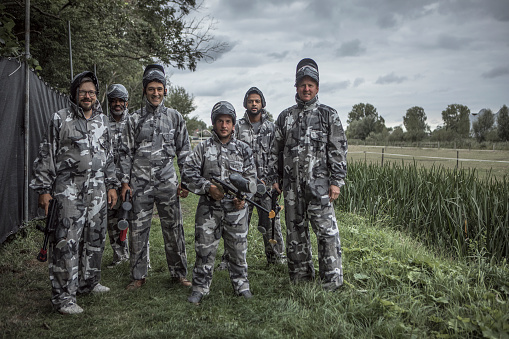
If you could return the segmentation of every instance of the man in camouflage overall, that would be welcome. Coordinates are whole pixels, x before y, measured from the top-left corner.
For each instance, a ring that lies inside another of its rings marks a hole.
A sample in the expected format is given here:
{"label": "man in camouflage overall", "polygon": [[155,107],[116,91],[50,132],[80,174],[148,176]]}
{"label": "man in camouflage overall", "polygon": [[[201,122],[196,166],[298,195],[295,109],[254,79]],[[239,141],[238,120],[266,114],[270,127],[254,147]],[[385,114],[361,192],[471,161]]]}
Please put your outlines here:
{"label": "man in camouflage overall", "polygon": [[[275,124],[268,119],[267,111],[265,110],[266,102],[262,92],[256,87],[252,87],[246,92],[243,103],[246,110],[243,118],[239,119],[235,127],[235,134],[236,138],[247,143],[252,150],[258,178],[265,184],[269,193],[272,186],[268,176],[270,155],[274,140],[275,134]],[[257,229],[262,233],[265,247],[265,252],[268,264],[272,264],[284,257],[284,240],[282,236],[280,220],[278,215],[275,221],[275,226],[274,239],[278,242],[272,246],[269,241],[272,236],[272,224],[268,214],[257,207],[258,217],[258,225]],[[260,195],[256,194],[254,197],[254,201],[270,211],[271,209],[271,197],[267,194]],[[250,222],[254,206],[249,204],[249,212],[248,225]]]}
{"label": "man in camouflage overall", "polygon": [[70,89],[70,106],[55,113],[49,121],[47,133],[40,146],[39,154],[34,163],[34,178],[29,186],[39,194],[39,205],[48,213],[49,201],[54,198],[58,201],[58,234],[66,234],[63,238],[51,240],[49,251],[49,274],[52,287],[52,304],[61,314],[77,314],[84,311],[77,303],[76,293],[99,293],[108,292],[109,288],[100,284],[101,272],[101,262],[106,236],[107,205],[116,205],[117,197],[115,188],[119,186],[114,167],[107,117],[103,113],[97,97],[99,87],[97,79],[93,72],[79,73],[73,80]]}
{"label": "man in camouflage overall", "polygon": [[148,65],[144,71],[143,82],[144,106],[129,117],[122,139],[124,144],[120,149],[120,170],[122,174],[122,197],[125,197],[125,192],[130,189],[133,203],[132,212],[133,217],[130,227],[129,239],[130,249],[131,283],[127,286],[127,290],[134,290],[142,286],[145,282],[148,270],[148,245],[154,202],[160,218],[168,267],[173,281],[188,287],[192,284],[186,279],[187,271],[187,258],[185,246],[183,223],[179,199],[187,197],[188,191],[181,189],[173,162],[176,156],[180,173],[190,149],[190,143],[185,121],[179,112],[164,106],[164,97],[166,93],[166,81],[164,69],[161,65]]}
{"label": "man in camouflage overall", "polygon": [[335,290],[343,284],[341,246],[333,203],[338,197],[347,172],[346,156],[347,152],[347,142],[342,125],[336,110],[318,102],[319,79],[318,66],[312,59],[303,59],[297,64],[296,79],[296,100],[297,104],[281,112],[276,122],[276,139],[273,151],[273,168],[279,180],[273,186],[278,190],[281,182],[284,195],[285,215],[287,231],[287,256],[290,279],[293,282],[306,281],[314,279],[315,273],[312,256],[309,229],[309,222],[318,240],[319,276],[325,290]]}
{"label": "man in camouflage overall", "polygon": [[[128,107],[129,95],[127,89],[121,84],[113,84],[108,87],[107,96],[110,110],[109,119],[110,132],[112,135],[112,144],[115,167],[119,168],[119,148],[122,144],[121,139],[123,130],[126,124],[128,116]],[[128,243],[127,239],[121,239],[121,231],[118,227],[119,216],[121,209],[122,199],[118,199],[117,203],[113,208],[108,210],[108,233],[109,239],[113,252],[113,262],[107,267],[111,268],[129,259]],[[120,173],[117,173],[117,178],[121,179]],[[121,193],[119,189],[117,192],[120,197]]]}
{"label": "man in camouflage overall", "polygon": [[[211,183],[211,178],[216,177],[229,183],[230,174],[237,173],[248,179],[256,188],[256,171],[249,146],[243,142],[238,141],[233,134],[236,117],[235,109],[229,102],[220,101],[212,108],[211,117],[213,126],[212,137],[198,144],[187,158],[182,175],[182,183],[192,192],[200,196],[195,218],[195,241],[196,261],[194,266],[192,284],[193,290],[187,301],[198,304],[204,295],[209,293],[214,267],[214,263],[219,242],[222,236],[224,243],[224,247],[229,259],[228,270],[235,294],[247,299],[252,297],[248,281],[246,255],[247,251],[248,215],[248,210],[245,205],[245,201],[225,196],[219,187]],[[248,192],[250,198],[254,192]]]}

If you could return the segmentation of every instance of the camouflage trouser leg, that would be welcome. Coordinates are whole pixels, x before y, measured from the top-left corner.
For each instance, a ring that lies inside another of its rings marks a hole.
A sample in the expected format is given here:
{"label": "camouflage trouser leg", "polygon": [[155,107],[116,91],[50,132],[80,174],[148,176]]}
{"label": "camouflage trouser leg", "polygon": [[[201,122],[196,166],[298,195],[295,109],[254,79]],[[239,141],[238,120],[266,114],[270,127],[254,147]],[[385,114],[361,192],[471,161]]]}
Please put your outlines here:
{"label": "camouflage trouser leg", "polygon": [[[269,263],[273,263],[284,254],[285,249],[284,245],[284,241],[281,230],[281,225],[279,215],[276,218],[274,228],[274,240],[276,240],[276,244],[272,245],[269,241],[272,237],[272,219],[269,219],[269,214],[257,207],[256,206],[258,214],[258,225],[257,229],[262,233],[265,249],[266,258]],[[270,197],[266,196],[262,198],[254,200],[269,211],[272,209]],[[254,205],[249,205],[250,210],[249,219],[250,221]]]}
{"label": "camouflage trouser leg", "polygon": [[137,196],[133,197],[133,202],[132,213],[133,217],[131,220],[129,234],[129,246],[130,258],[131,278],[134,280],[138,280],[146,278],[148,271],[148,244],[153,211],[154,201],[153,194],[147,192],[145,195],[141,194]]}
{"label": "camouflage trouser leg", "polygon": [[119,201],[116,206],[112,209],[108,209],[107,213],[108,217],[108,222],[107,226],[109,241],[113,251],[113,262],[116,262],[129,258],[128,243],[127,239],[120,241],[120,234],[121,232],[118,227],[118,223],[120,210],[121,199],[119,194]]}
{"label": "camouflage trouser leg", "polygon": [[343,281],[341,250],[339,235],[333,206],[328,200],[328,196],[323,196],[319,199],[313,197],[309,194],[299,195],[299,199],[295,199],[296,195],[290,191],[285,196],[285,211],[287,230],[287,253],[290,278],[292,281],[307,280],[313,279],[315,274],[312,259],[309,228],[309,221],[317,237],[318,245],[319,271],[323,286],[327,289],[334,289],[342,285]]}
{"label": "camouflage trouser leg", "polygon": [[227,254],[229,262],[229,271],[230,277],[234,291],[237,294],[249,289],[249,282],[247,276],[247,263],[246,259],[247,247],[247,209],[227,213],[220,209],[214,210],[207,205],[200,203],[196,212],[195,231],[195,242],[196,260],[193,271],[193,291],[198,291],[205,294],[209,293],[213,273],[215,257],[220,239],[223,237],[225,250]]}
{"label": "camouflage trouser leg", "polygon": [[183,221],[179,199],[175,193],[168,197],[168,193],[156,196],[156,204],[160,218],[168,268],[172,277],[186,277],[187,273],[187,258],[183,225]]}
{"label": "camouflage trouser leg", "polygon": [[101,263],[106,234],[106,206],[105,199],[102,195],[93,197],[89,195],[86,202],[67,199],[61,196],[55,196],[62,204],[62,210],[59,211],[61,223],[68,227],[66,241],[62,247],[57,248],[53,242],[50,246],[50,254],[49,271],[52,288],[52,303],[57,309],[71,302],[76,302],[76,293],[89,293],[101,279]]}

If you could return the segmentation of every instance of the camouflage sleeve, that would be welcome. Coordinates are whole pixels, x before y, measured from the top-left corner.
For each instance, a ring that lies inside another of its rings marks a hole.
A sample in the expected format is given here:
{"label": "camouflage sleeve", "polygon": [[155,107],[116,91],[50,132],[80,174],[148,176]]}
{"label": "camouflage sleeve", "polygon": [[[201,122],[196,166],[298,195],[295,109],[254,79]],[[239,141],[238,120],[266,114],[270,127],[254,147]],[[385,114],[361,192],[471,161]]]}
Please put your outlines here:
{"label": "camouflage sleeve", "polygon": [[177,134],[175,138],[176,153],[177,157],[177,162],[179,169],[180,173],[182,173],[183,167],[187,157],[190,153],[191,148],[189,136],[187,128],[186,123],[181,114],[177,112],[177,116],[178,118],[176,126],[176,132]]}
{"label": "camouflage sleeve", "polygon": [[117,188],[121,185],[117,177],[117,169],[114,160],[113,148],[113,144],[112,140],[113,136],[111,130],[109,126],[108,118],[103,114],[103,122],[108,128],[106,129],[108,144],[109,146],[107,150],[107,154],[105,168],[104,173],[105,171],[105,184],[108,190],[113,188]]}
{"label": "camouflage sleeve", "polygon": [[208,193],[209,188],[211,184],[210,181],[203,177],[202,169],[204,162],[204,146],[207,141],[203,141],[195,147],[188,155],[182,169],[181,174],[181,181],[184,187],[191,192],[200,195],[204,195]]}
{"label": "camouflage sleeve", "polygon": [[282,127],[284,110],[279,116],[275,124],[274,136],[273,143],[271,149],[271,154],[269,162],[269,167],[267,180],[270,182],[275,183],[281,184],[283,176],[283,169],[282,162],[283,158],[284,140],[285,140]]}
{"label": "camouflage sleeve", "polygon": [[132,161],[134,153],[134,133],[136,120],[134,114],[129,116],[121,135],[121,139],[120,144],[118,150],[119,158],[118,169],[119,173],[118,177],[120,178],[121,183],[129,183],[132,165]]}
{"label": "camouflage sleeve", "polygon": [[29,186],[39,194],[49,193],[51,194],[54,182],[56,178],[56,155],[59,142],[59,133],[61,124],[61,120],[59,114],[55,113],[48,123],[46,135],[44,137],[40,145],[38,157],[35,159],[33,167],[33,173],[34,177]]}
{"label": "camouflage sleeve", "polygon": [[[244,171],[242,176],[246,179],[252,182],[252,183],[256,188],[257,180],[257,173],[251,148],[246,144],[244,143],[243,151]],[[248,192],[250,193],[246,193],[247,197],[251,200],[256,192]]]}
{"label": "camouflage sleeve", "polygon": [[348,149],[346,136],[338,114],[335,109],[331,109],[329,116],[329,128],[328,132],[327,155],[328,155],[327,164],[330,174],[330,184],[340,187],[344,185],[347,172],[347,162],[346,158]]}

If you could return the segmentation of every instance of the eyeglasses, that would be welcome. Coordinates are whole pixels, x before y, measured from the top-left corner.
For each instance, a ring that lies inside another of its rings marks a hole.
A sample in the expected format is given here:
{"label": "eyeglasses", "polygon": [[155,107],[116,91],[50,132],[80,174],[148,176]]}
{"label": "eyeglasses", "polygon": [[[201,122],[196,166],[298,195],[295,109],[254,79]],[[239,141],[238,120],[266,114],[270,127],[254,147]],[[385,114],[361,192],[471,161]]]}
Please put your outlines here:
{"label": "eyeglasses", "polygon": [[80,90],[78,91],[79,95],[79,96],[84,97],[87,93],[90,97],[94,97],[96,96],[98,92],[96,91],[88,91]]}

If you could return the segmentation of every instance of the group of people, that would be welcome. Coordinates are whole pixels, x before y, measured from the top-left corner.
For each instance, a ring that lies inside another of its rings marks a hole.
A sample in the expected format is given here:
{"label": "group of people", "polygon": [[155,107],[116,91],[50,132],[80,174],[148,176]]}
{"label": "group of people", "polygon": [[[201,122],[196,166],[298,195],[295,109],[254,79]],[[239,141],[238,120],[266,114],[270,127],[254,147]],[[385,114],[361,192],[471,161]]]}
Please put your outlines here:
{"label": "group of people", "polygon": [[[226,101],[217,102],[211,110],[212,136],[192,149],[184,118],[178,111],[165,107],[166,77],[162,65],[147,65],[143,75],[143,107],[132,114],[128,113],[129,93],[122,84],[112,84],[108,89],[109,115],[104,115],[97,99],[99,86],[95,74],[87,71],[75,76],[70,87],[70,106],[55,113],[50,120],[34,166],[34,178],[30,185],[39,195],[39,205],[48,213],[49,200],[58,200],[58,227],[62,227],[67,235],[64,242],[50,244],[49,274],[52,287],[52,304],[61,314],[77,314],[84,311],[77,303],[77,293],[107,293],[110,289],[100,283],[102,255],[107,231],[113,251],[113,262],[110,266],[129,260],[131,281],[125,289],[136,290],[145,284],[149,266],[149,238],[154,205],[157,209],[160,219],[168,268],[173,282],[192,289],[188,301],[197,305],[209,293],[217,250],[222,237],[224,242],[223,267],[228,269],[234,292],[238,297],[253,298],[247,274],[247,236],[254,205],[228,193],[214,178],[230,184],[233,173],[249,183],[245,196],[257,204],[258,229],[262,235],[268,264],[287,261],[291,282],[309,281],[315,278],[309,231],[309,222],[318,239],[319,278],[325,290],[334,291],[343,284],[343,274],[340,239],[333,205],[345,180],[347,143],[342,125],[336,110],[318,102],[319,77],[318,66],[312,59],[302,59],[297,66],[295,82],[297,104],[283,111],[274,123],[269,120],[263,93],[256,87],[249,88],[244,97],[245,115],[238,120],[233,104]],[[196,258],[190,282],[187,278],[187,259],[180,199],[188,197],[189,191],[200,196],[195,216],[195,246]],[[279,218],[269,219],[272,195],[283,193],[286,228],[286,254]],[[131,198],[129,239],[122,238],[118,223],[118,211],[126,196]],[[181,179],[180,183],[174,165],[175,158]],[[265,186],[263,190],[256,190],[260,185]]]}

